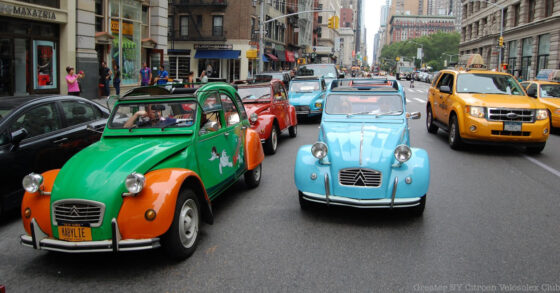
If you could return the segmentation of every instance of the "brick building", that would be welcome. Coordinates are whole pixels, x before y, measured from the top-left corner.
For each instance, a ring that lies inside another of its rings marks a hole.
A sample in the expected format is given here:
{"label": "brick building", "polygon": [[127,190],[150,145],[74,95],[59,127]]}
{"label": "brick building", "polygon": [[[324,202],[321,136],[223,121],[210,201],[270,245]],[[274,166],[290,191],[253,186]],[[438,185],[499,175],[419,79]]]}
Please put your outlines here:
{"label": "brick building", "polygon": [[388,34],[390,38],[390,43],[404,41],[408,39],[412,39],[432,34],[438,32],[451,32],[455,30],[455,24],[454,26],[455,17],[451,16],[437,16],[415,15],[393,15],[389,23],[390,25],[390,29]]}

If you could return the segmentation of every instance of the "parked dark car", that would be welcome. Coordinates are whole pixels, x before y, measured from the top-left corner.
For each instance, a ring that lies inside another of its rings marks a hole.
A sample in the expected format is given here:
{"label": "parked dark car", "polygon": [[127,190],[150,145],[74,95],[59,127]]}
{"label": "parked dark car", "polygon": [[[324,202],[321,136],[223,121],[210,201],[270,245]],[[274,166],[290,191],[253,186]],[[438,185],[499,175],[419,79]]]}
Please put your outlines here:
{"label": "parked dark car", "polygon": [[257,74],[255,77],[255,81],[258,82],[268,82],[272,80],[273,79],[278,79],[282,81],[286,89],[287,87],[288,89],[291,78],[288,72],[262,72],[264,73]]}
{"label": "parked dark car", "polygon": [[24,192],[21,183],[23,177],[31,172],[41,173],[48,170],[60,168],[76,153],[99,139],[110,112],[104,107],[81,97],[61,96],[44,96],[3,97],[0,102],[0,175],[2,182],[0,186],[0,216],[3,212],[19,207]]}

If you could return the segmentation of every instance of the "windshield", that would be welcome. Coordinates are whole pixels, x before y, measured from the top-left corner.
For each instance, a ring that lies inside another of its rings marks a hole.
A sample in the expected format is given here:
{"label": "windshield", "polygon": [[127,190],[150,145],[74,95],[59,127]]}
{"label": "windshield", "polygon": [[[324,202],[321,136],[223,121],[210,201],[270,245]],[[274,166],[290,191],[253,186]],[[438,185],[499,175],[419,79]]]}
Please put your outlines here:
{"label": "windshield", "polygon": [[474,93],[493,94],[516,95],[523,96],[525,94],[515,79],[509,75],[492,74],[470,73],[459,74],[457,81],[457,93]]}
{"label": "windshield", "polygon": [[271,99],[270,98],[271,91],[270,87],[266,86],[268,87],[254,87],[240,88],[238,89],[238,93],[244,103],[257,102],[266,102]]}
{"label": "windshield", "polygon": [[193,125],[196,114],[197,105],[195,101],[183,101],[179,102],[139,103],[129,104],[120,104],[115,108],[108,124],[109,128],[116,129],[147,128],[178,127],[188,127]]}
{"label": "windshield", "polygon": [[546,85],[541,85],[541,97],[544,98],[552,98],[552,97],[556,98],[560,98],[560,84],[548,84]]}
{"label": "windshield", "polygon": [[337,78],[337,74],[336,69],[334,66],[316,65],[307,65],[306,68],[309,69],[313,70],[313,75],[315,76],[329,78]]}
{"label": "windshield", "polygon": [[290,86],[290,91],[295,92],[311,92],[320,90],[320,85],[319,81],[306,81],[304,82],[292,82]]}
{"label": "windshield", "polygon": [[13,107],[4,107],[6,108],[2,107],[4,108],[0,108],[0,121],[1,121],[6,117],[13,111]]}
{"label": "windshield", "polygon": [[325,110],[327,114],[341,114],[380,115],[398,115],[403,113],[403,104],[400,95],[363,95],[341,94],[332,94],[327,97],[326,102]]}

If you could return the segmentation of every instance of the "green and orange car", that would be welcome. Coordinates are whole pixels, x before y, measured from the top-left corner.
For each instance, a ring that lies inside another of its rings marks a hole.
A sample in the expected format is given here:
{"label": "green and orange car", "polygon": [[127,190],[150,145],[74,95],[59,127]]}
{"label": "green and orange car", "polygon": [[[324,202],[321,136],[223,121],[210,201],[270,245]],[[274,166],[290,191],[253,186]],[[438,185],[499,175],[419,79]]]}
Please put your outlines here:
{"label": "green and orange car", "polygon": [[258,187],[261,176],[261,165],[264,155],[258,134],[251,129],[242,103],[235,89],[224,83],[211,83],[197,89],[149,87],[135,89],[119,99],[115,104],[100,141],[75,154],[62,168],[38,174],[31,173],[22,180],[25,191],[21,209],[23,224],[27,233],[21,236],[22,245],[38,249],[73,253],[80,252],[130,251],[163,247],[173,258],[184,259],[193,253],[197,245],[201,221],[213,223],[211,202],[242,176],[249,188]]}

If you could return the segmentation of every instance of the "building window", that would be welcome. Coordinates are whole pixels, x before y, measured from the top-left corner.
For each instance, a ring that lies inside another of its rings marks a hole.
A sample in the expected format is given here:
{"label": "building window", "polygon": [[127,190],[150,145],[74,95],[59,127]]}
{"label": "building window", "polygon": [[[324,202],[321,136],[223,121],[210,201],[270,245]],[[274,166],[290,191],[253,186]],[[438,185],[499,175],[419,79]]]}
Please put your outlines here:
{"label": "building window", "polygon": [[202,27],[203,19],[202,15],[197,15],[196,18],[196,24],[198,28],[201,28]]}
{"label": "building window", "polygon": [[522,57],[521,72],[521,76],[524,80],[528,79],[530,74],[531,68],[532,48],[533,50],[532,42],[532,38],[530,37],[531,38],[526,38],[522,40]]}
{"label": "building window", "polygon": [[519,25],[520,13],[520,5],[518,4],[513,6],[514,11],[514,15],[513,26],[515,27]]}
{"label": "building window", "polygon": [[528,5],[528,21],[529,23],[535,20],[536,4],[536,0],[529,0]]}
{"label": "building window", "polygon": [[318,16],[318,24],[322,24],[322,16]]}
{"label": "building window", "polygon": [[119,65],[121,69],[121,80],[122,85],[137,84],[138,80],[138,73],[140,69],[141,49],[141,38],[142,20],[141,16],[142,10],[142,6],[140,2],[134,1],[127,1],[111,0],[109,6],[111,18],[111,32],[114,38],[112,42],[110,60],[107,60],[111,68],[113,64]]}
{"label": "building window", "polygon": [[60,8],[59,0],[19,0],[17,1],[26,2],[32,4],[40,5],[45,6],[56,8]]}
{"label": "building window", "polygon": [[104,30],[104,5],[103,0],[95,0],[95,26],[96,32],[103,32]]}
{"label": "building window", "polygon": [[187,16],[180,16],[180,36],[183,37],[187,37],[188,35],[188,25],[189,17]]}
{"label": "building window", "polygon": [[502,23],[502,27],[505,29],[507,26],[507,9],[506,7],[503,11]]}
{"label": "building window", "polygon": [[537,73],[542,69],[546,69],[548,66],[548,61],[550,49],[550,34],[547,34],[539,36],[538,50],[537,67]]}
{"label": "building window", "polygon": [[186,80],[190,69],[190,56],[186,55],[169,55],[169,77],[173,79],[181,79]]}
{"label": "building window", "polygon": [[508,42],[508,51],[509,49],[508,56],[508,65],[509,73],[513,75],[515,75],[515,71],[517,70],[516,65],[517,67],[516,58],[517,60],[518,45],[517,40],[513,41]]}
{"label": "building window", "polygon": [[214,16],[213,19],[213,26],[212,35],[215,36],[223,36],[223,16]]}
{"label": "building window", "polygon": [[57,65],[56,56],[57,58],[55,43],[51,41],[39,41],[33,40],[33,62],[34,66],[33,83],[33,89],[57,89]]}
{"label": "building window", "polygon": [[168,18],[168,37],[174,38],[174,19],[172,15],[169,15]]}
{"label": "building window", "polygon": [[150,36],[150,32],[149,28],[150,26],[149,7],[147,6],[142,6],[142,38],[149,38]]}
{"label": "building window", "polygon": [[545,0],[545,17],[549,17],[552,16],[553,11],[554,7],[554,0]]}

